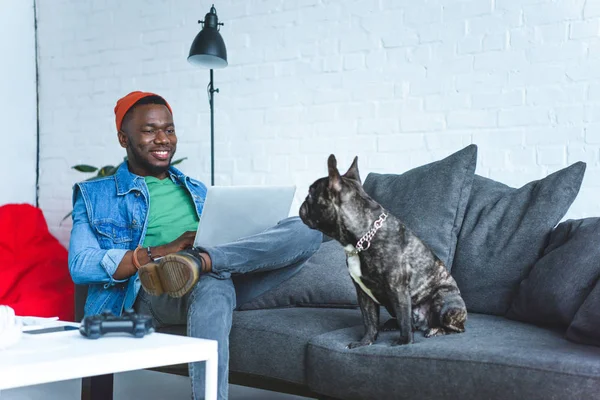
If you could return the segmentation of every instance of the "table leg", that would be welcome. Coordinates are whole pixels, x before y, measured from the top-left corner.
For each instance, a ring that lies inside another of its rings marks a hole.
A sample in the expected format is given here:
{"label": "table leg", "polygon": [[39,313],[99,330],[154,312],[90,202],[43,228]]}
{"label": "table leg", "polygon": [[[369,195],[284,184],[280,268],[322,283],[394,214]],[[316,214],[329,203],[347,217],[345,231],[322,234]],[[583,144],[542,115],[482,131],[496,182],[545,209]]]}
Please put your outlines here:
{"label": "table leg", "polygon": [[207,358],[206,362],[205,375],[205,400],[217,400],[218,382],[218,354],[215,346],[214,352],[211,352],[211,356]]}
{"label": "table leg", "polygon": [[109,374],[107,375],[102,375],[83,378],[82,379],[81,400],[113,400],[113,374]]}

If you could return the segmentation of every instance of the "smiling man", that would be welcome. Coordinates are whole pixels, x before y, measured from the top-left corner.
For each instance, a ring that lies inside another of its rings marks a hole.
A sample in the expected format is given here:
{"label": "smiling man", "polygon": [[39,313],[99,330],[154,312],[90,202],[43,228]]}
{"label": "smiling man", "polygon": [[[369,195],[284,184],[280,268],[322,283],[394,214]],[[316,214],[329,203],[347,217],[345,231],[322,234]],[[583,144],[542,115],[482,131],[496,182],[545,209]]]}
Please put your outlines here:
{"label": "smiling man", "polygon": [[[177,146],[177,138],[171,109],[167,102],[157,95],[144,96],[144,92],[134,92],[120,100],[115,107],[116,121],[118,128],[118,137],[120,145],[126,149],[128,158],[131,162],[131,173],[142,176],[155,176],[159,179],[167,178],[167,171]],[[133,105],[128,106],[131,101],[135,101]]]}
{"label": "smiling man", "polygon": [[[135,91],[117,101],[114,111],[119,143],[126,150],[127,158],[114,175],[76,184],[73,191],[73,222],[69,250],[69,268],[74,283],[89,286],[84,314],[91,315],[107,310],[118,315],[129,308],[152,316],[156,327],[186,323],[189,336],[218,340],[219,356],[218,397],[223,400],[228,398],[229,333],[235,308],[260,295],[297,273],[304,263],[320,246],[323,237],[318,231],[310,229],[296,217],[288,218],[262,233],[228,244],[207,248],[192,247],[207,190],[204,184],[185,175],[170,164],[178,146],[172,109],[165,99],[153,93]],[[194,399],[202,398],[204,391],[204,362],[189,364]]]}

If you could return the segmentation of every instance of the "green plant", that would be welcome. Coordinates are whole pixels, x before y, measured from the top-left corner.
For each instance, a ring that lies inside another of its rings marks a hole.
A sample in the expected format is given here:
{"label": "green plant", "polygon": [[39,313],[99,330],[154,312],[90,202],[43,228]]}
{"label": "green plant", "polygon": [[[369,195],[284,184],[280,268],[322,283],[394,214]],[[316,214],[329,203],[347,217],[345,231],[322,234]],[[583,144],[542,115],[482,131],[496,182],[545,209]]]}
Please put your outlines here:
{"label": "green plant", "polygon": [[[97,174],[85,180],[85,181],[89,181],[97,179],[108,176],[114,175],[122,163],[127,162],[127,157],[124,157],[123,161],[116,166],[111,165],[107,165],[100,168],[85,164],[81,164],[73,166],[71,168],[83,173],[92,173],[97,172]],[[183,161],[188,157],[185,157],[171,162],[171,165],[177,165]],[[71,216],[72,212],[71,210],[61,221],[61,223],[66,219]]]}

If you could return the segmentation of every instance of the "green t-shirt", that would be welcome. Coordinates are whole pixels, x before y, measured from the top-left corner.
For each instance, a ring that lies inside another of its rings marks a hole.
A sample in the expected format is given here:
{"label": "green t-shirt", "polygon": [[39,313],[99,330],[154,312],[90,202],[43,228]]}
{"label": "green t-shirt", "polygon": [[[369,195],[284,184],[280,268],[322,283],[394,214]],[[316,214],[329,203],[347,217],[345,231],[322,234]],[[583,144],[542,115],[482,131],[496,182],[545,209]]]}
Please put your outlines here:
{"label": "green t-shirt", "polygon": [[192,198],[185,188],[176,184],[168,177],[161,180],[157,178],[148,176],[144,178],[148,187],[149,193],[149,211],[147,232],[144,241],[143,246],[159,246],[170,242],[176,239],[182,234],[187,231],[196,231],[198,226],[199,221]]}

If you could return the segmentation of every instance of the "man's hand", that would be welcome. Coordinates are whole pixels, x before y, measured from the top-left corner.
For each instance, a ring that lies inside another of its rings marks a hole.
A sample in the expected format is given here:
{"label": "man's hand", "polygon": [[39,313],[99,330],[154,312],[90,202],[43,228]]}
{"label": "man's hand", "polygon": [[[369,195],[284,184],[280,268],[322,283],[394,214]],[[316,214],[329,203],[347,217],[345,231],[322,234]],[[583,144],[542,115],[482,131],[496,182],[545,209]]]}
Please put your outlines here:
{"label": "man's hand", "polygon": [[162,246],[158,246],[161,257],[162,256],[173,253],[192,247],[195,239],[196,231],[186,231],[179,237],[173,241],[169,243]]}

